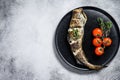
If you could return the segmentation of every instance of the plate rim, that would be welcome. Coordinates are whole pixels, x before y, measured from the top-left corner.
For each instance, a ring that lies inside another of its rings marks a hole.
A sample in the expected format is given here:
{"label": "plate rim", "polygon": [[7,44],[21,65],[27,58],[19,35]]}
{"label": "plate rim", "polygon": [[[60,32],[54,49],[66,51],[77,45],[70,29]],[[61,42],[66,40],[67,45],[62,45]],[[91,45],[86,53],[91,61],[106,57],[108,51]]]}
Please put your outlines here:
{"label": "plate rim", "polygon": [[[85,9],[89,9],[98,11],[106,15],[107,15],[107,17],[111,20],[113,20],[111,21],[115,24],[115,28],[118,36],[120,36],[120,30],[118,25],[114,18],[106,11],[105,10],[98,7],[92,6],[80,6],[82,7],[78,7],[71,10],[66,13],[60,20],[56,28],[54,42],[55,40],[55,45],[57,52],[60,56],[61,58],[66,64],[75,69],[83,71],[97,71],[95,70],[90,70],[92,69],[78,67],[73,65],[66,60],[61,53],[58,47],[57,38],[58,32],[57,32],[59,28],[59,26],[62,21],[67,14],[68,16],[68,12],[69,13],[73,10],[79,8],[83,8],[83,11]],[[114,55],[106,61],[103,65],[108,65],[113,59],[116,55],[119,49],[120,41],[120,37],[118,37],[118,45],[116,46],[118,46],[116,50]]]}

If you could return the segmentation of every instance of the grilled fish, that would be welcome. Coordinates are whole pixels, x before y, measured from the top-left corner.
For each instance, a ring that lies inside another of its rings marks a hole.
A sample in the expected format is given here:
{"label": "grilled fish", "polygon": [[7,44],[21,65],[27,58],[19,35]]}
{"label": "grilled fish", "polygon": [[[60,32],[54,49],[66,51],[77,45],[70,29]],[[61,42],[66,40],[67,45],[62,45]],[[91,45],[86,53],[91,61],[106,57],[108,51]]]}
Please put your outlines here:
{"label": "grilled fish", "polygon": [[67,38],[68,36],[68,41],[70,45],[72,52],[74,56],[78,62],[79,63],[81,63],[90,69],[98,70],[104,67],[100,65],[95,65],[90,63],[87,59],[83,50],[82,46],[82,42],[84,34],[84,27],[86,23],[87,19],[87,17],[85,13],[84,13],[82,8],[77,9],[73,10],[72,15],[71,22],[70,20],[70,25],[68,30],[68,34]]}

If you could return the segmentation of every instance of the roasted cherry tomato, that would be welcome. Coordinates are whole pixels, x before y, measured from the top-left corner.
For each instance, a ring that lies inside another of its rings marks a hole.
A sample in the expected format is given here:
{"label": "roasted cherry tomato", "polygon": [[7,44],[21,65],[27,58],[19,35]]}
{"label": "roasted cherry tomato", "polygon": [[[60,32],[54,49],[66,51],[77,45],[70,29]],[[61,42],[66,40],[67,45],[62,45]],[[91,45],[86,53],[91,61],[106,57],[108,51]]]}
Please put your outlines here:
{"label": "roasted cherry tomato", "polygon": [[94,37],[102,37],[103,34],[101,29],[99,28],[95,28],[92,32]]}
{"label": "roasted cherry tomato", "polygon": [[100,56],[104,54],[104,48],[100,47],[97,47],[95,50],[95,54],[98,56]]}
{"label": "roasted cherry tomato", "polygon": [[94,38],[93,41],[93,45],[97,47],[102,45],[102,40],[99,38]]}
{"label": "roasted cherry tomato", "polygon": [[109,38],[104,38],[103,41],[103,45],[106,46],[110,46],[112,44],[112,40],[108,37]]}

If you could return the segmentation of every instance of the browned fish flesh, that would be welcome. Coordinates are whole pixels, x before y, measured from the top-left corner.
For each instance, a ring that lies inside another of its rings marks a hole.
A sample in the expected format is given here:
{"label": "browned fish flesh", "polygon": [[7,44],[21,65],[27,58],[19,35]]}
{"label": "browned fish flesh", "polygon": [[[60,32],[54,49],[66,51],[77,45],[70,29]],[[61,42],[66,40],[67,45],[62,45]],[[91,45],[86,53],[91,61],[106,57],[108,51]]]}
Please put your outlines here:
{"label": "browned fish flesh", "polygon": [[82,42],[84,34],[84,29],[87,19],[87,17],[85,13],[82,8],[78,8],[78,9],[73,10],[72,15],[71,22],[70,20],[70,25],[68,31],[68,41],[70,45],[71,49],[76,60],[77,61],[79,62],[77,63],[81,63],[90,69],[98,70],[104,67],[100,65],[95,65],[89,62],[86,57],[82,47]]}

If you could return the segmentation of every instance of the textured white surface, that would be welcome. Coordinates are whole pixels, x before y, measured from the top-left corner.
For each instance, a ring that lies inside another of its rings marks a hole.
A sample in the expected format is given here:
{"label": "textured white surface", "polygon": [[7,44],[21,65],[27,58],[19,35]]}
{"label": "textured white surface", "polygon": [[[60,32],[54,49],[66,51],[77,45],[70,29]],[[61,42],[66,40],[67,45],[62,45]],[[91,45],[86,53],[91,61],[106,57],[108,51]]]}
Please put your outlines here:
{"label": "textured white surface", "polygon": [[104,69],[98,73],[94,73],[90,74],[86,73],[83,74],[78,72],[69,70],[62,65],[58,59],[55,52],[53,43],[54,35],[57,26],[62,17],[68,12],[73,9],[82,6],[95,6],[105,10],[106,11],[112,15],[118,23],[120,26],[120,17],[119,19],[120,13],[120,5],[119,7],[120,1],[118,0],[68,0],[0,0],[0,80],[120,80],[120,61],[119,63],[120,57],[120,50],[119,50],[117,55],[111,63],[108,68]]}

